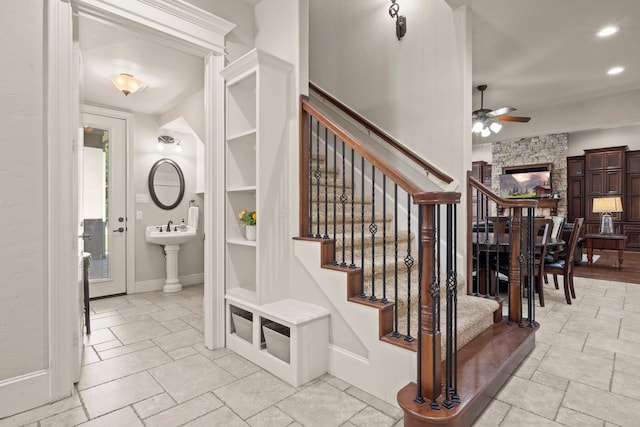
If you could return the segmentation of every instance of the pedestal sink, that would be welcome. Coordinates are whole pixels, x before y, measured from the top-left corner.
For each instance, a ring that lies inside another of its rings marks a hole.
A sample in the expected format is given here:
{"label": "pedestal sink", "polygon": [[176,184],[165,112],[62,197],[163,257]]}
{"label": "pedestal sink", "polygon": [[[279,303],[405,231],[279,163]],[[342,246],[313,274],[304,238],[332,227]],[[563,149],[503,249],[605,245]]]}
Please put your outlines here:
{"label": "pedestal sink", "polygon": [[197,234],[194,228],[189,226],[183,231],[168,231],[162,226],[147,226],[145,232],[145,237],[147,242],[160,245],[164,247],[166,262],[166,279],[163,288],[163,292],[176,292],[182,290],[182,286],[178,278],[178,255],[180,248],[180,244],[188,242],[195,238]]}

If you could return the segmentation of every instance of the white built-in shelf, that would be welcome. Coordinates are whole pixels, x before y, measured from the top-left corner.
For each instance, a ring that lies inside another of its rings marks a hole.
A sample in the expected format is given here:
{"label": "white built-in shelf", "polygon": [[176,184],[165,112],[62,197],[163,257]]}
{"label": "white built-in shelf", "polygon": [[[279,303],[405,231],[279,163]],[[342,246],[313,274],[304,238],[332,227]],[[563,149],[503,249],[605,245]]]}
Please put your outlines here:
{"label": "white built-in shelf", "polygon": [[257,246],[256,241],[250,241],[246,239],[242,238],[228,238],[227,241],[228,244],[239,245],[255,247]]}
{"label": "white built-in shelf", "polygon": [[227,137],[227,142],[231,144],[240,143],[255,143],[256,130],[255,128],[244,132]]}
{"label": "white built-in shelf", "polygon": [[227,188],[227,192],[231,193],[238,192],[251,192],[255,193],[257,187],[254,185],[250,186],[246,186],[236,187]]}

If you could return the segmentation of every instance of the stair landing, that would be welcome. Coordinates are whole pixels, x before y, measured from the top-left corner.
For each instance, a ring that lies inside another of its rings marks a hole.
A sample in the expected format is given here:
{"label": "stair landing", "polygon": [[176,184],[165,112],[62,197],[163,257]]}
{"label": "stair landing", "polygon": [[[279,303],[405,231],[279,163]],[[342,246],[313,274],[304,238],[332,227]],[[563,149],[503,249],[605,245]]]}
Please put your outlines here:
{"label": "stair landing", "polygon": [[[468,427],[476,420],[518,367],[535,347],[535,333],[537,328],[526,327],[521,328],[514,324],[508,325],[505,317],[502,322],[491,326],[458,351],[458,380],[457,387],[461,401],[450,409],[443,408],[440,398],[440,410],[431,410],[428,402],[419,405],[414,401],[417,388],[416,383],[410,383],[398,392],[397,399],[405,414],[404,419],[404,427],[426,426]],[[444,361],[441,372],[445,372]]]}

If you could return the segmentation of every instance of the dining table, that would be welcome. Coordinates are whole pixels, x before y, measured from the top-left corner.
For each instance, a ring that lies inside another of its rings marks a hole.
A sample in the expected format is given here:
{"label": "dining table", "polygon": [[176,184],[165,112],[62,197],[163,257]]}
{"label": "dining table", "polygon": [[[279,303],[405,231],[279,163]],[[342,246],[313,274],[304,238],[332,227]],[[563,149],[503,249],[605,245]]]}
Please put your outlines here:
{"label": "dining table", "polygon": [[[478,289],[481,294],[486,293],[487,289],[486,284],[486,270],[485,265],[488,260],[489,264],[495,262],[495,254],[509,254],[511,251],[511,235],[507,233],[479,232],[472,232],[472,247],[473,255],[478,255],[477,265],[478,285]],[[566,243],[563,239],[547,237],[547,250],[558,253]],[[536,236],[536,240],[535,247],[539,250],[542,246],[542,236]],[[493,277],[492,274],[487,276]]]}

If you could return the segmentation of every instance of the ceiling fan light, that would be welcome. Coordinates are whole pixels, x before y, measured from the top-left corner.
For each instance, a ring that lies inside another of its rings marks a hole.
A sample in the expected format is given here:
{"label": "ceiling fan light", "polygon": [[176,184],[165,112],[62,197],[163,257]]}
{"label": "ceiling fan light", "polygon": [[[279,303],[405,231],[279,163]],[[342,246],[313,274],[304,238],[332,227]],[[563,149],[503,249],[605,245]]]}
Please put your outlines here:
{"label": "ceiling fan light", "polygon": [[497,133],[502,129],[502,125],[501,124],[497,122],[492,122],[489,127],[492,132]]}
{"label": "ceiling fan light", "polygon": [[490,129],[487,127],[485,127],[481,132],[481,136],[484,137],[488,137],[491,133]]}
{"label": "ceiling fan light", "polygon": [[483,123],[479,120],[475,122],[472,127],[472,132],[475,133],[480,133],[483,129],[484,126]]}
{"label": "ceiling fan light", "polygon": [[607,73],[609,75],[614,75],[622,73],[625,70],[624,67],[619,66],[615,66],[608,70]]}
{"label": "ceiling fan light", "polygon": [[597,36],[600,37],[607,37],[612,35],[618,32],[619,28],[615,26],[606,26],[601,29],[597,32]]}

